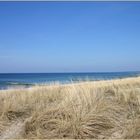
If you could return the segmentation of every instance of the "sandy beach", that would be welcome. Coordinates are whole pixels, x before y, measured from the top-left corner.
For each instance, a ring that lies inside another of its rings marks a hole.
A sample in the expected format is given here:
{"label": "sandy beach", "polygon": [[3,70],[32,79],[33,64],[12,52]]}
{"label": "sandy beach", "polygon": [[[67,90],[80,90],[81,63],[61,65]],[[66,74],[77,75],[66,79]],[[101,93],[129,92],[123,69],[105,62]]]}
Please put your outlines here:
{"label": "sandy beach", "polygon": [[102,81],[88,82],[74,83],[63,85],[60,84],[44,86],[36,86],[29,88],[25,89],[21,89],[1,90],[0,93],[0,139],[13,138],[24,138],[28,139],[33,138],[47,138],[45,139],[52,138],[94,138],[98,139],[107,138],[107,139],[112,138],[116,139],[117,138],[140,138],[140,77],[136,78],[129,78],[113,80]]}

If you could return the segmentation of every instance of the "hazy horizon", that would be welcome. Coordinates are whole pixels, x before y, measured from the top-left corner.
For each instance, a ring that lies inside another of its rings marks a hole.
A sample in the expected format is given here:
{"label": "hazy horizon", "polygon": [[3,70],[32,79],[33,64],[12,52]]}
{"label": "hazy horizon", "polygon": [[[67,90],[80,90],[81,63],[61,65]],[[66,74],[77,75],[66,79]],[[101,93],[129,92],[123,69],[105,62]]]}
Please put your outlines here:
{"label": "hazy horizon", "polygon": [[140,42],[139,35],[140,37],[140,2],[121,2],[116,2],[0,2],[0,73],[47,73],[92,72],[115,72],[136,71],[140,71],[140,58],[139,54],[140,50],[139,46]]}
{"label": "hazy horizon", "polygon": [[76,71],[78,72],[70,71],[72,72],[0,72],[0,74],[62,74],[60,73],[65,74],[65,73],[67,74],[71,73],[69,74],[75,73],[73,74],[80,73],[78,74],[82,73],[80,74],[85,73],[85,74],[88,73],[96,73],[94,74],[98,73],[102,73],[100,74],[107,73],[134,73],[132,72],[136,73],[134,72],[138,73],[137,72],[139,73],[140,71],[99,71],[101,72],[93,71],[85,71],[81,72],[83,71],[80,72]]}

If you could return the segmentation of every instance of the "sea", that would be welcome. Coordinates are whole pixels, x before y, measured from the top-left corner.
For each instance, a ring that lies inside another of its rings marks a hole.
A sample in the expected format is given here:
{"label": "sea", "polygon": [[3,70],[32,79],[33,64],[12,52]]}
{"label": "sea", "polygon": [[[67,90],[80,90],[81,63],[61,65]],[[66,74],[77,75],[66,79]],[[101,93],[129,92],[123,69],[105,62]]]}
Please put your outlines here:
{"label": "sea", "polygon": [[0,90],[3,90],[11,88],[19,88],[23,87],[26,88],[39,84],[39,85],[60,83],[61,84],[65,84],[74,82],[85,81],[94,81],[105,80],[123,78],[132,77],[136,77],[140,76],[140,72],[92,72],[94,73],[90,72],[91,73],[86,72],[88,73],[0,73]]}

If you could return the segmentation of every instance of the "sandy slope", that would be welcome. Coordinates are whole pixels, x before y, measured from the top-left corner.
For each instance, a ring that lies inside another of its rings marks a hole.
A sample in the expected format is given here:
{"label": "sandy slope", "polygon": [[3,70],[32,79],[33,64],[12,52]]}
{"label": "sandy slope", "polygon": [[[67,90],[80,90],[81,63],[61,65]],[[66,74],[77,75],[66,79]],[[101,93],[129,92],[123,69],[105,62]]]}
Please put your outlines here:
{"label": "sandy slope", "polygon": [[114,80],[103,81],[89,82],[83,82],[75,84],[59,85],[41,86],[37,86],[27,89],[17,89],[10,90],[0,91],[0,139],[13,138],[59,138],[93,138],[97,139],[108,138],[112,139],[121,138],[121,139],[128,138],[140,138],[140,77],[136,78],[130,78]]}

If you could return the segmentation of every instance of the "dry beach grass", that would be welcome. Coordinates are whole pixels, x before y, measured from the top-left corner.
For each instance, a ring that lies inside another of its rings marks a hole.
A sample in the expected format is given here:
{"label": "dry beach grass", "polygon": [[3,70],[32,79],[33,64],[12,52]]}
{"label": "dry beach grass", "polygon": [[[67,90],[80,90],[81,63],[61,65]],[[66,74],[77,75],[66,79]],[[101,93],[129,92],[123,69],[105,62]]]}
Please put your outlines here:
{"label": "dry beach grass", "polygon": [[136,138],[140,138],[140,77],[135,78],[130,78],[114,80],[91,82],[86,82],[74,84],[60,85],[59,84],[46,86],[38,86],[32,87],[28,89],[19,89],[0,91],[0,139],[11,138],[26,138],[24,139],[37,138],[39,139],[44,138],[48,139],[51,138],[55,138],[59,139],[64,138],[71,138],[82,139],[91,138],[100,139],[104,138],[109,139],[114,139],[119,138],[123,139],[128,138],[132,139]]}

